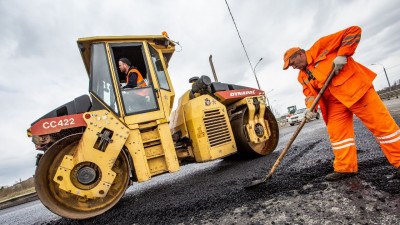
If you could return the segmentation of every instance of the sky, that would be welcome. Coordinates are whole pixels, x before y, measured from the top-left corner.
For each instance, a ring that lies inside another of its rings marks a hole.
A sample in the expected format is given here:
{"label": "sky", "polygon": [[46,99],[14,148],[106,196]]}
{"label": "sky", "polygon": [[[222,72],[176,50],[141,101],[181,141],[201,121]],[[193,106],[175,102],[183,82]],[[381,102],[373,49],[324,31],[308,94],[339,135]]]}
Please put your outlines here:
{"label": "sky", "polygon": [[[55,0],[0,0],[0,42],[3,46],[0,50],[0,95],[3,106],[0,111],[1,124],[0,135],[0,186],[10,185],[33,176],[35,169],[35,157],[38,152],[25,133],[31,123],[50,111],[81,95],[88,93],[88,77],[76,44],[77,38],[97,36],[130,35],[159,35],[166,30],[170,38],[180,44],[170,61],[168,69],[176,95],[175,107],[179,97],[190,88],[189,77],[205,75],[213,77],[208,58],[211,53],[219,81],[257,88],[255,78],[224,0],[152,0],[148,1],[126,0],[103,1],[99,0],[71,0],[67,1]],[[279,1],[261,0],[227,0],[253,67],[262,58],[255,70],[262,90],[264,90],[276,115],[285,115],[288,106],[295,105],[299,108],[305,108],[301,85],[297,81],[298,71],[292,69],[282,70],[284,52],[292,47],[310,48],[320,37],[334,33],[354,25],[360,26],[363,31],[361,41],[353,57],[357,61],[378,74],[373,84],[377,90],[389,86],[382,67],[386,68],[388,78],[391,83],[400,79],[400,1],[394,0],[283,0]]]}

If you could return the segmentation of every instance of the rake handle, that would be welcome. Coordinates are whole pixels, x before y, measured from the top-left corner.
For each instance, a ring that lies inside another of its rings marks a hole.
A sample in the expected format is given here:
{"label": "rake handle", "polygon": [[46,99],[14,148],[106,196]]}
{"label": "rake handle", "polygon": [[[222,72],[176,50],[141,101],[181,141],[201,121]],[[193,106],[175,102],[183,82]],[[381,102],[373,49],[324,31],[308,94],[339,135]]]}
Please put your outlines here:
{"label": "rake handle", "polygon": [[[263,180],[266,180],[272,176],[278,166],[290,147],[305,124],[306,122],[306,117],[304,117],[286,146],[278,158],[268,174],[267,174]],[[313,111],[318,103],[323,94],[324,93],[335,74],[335,68],[333,68],[327,79],[310,108],[311,111]]]}

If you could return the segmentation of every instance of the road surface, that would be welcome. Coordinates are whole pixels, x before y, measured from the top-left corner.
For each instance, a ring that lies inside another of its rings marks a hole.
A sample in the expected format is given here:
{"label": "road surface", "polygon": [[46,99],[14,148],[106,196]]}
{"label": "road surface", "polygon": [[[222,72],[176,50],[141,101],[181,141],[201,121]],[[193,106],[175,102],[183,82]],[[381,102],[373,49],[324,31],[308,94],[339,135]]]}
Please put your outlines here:
{"label": "road surface", "polygon": [[[228,159],[198,164],[192,164],[182,167],[181,171],[171,174],[164,174],[144,183],[136,183],[128,189],[125,195],[114,208],[102,215],[91,219],[78,221],[62,218],[51,213],[38,201],[33,202],[0,211],[0,224],[165,224],[288,224],[400,224],[400,180],[387,180],[387,176],[392,174],[397,170],[389,164],[372,135],[356,117],[354,123],[358,153],[359,171],[358,175],[338,182],[326,182],[324,176],[332,171],[333,156],[326,129],[322,119],[307,123],[290,149],[272,178],[255,189],[249,190],[242,188],[251,181],[262,177],[268,172],[295,130],[297,126],[281,127],[279,144],[275,152],[268,156],[250,160]],[[400,100],[395,99],[384,102],[400,125]]]}

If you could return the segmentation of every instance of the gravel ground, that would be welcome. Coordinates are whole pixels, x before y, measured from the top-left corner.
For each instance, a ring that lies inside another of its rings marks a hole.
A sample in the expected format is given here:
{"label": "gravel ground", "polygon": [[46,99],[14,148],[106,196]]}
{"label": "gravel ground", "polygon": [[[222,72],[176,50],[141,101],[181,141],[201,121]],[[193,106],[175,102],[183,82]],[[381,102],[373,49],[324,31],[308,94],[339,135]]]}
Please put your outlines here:
{"label": "gravel ground", "polygon": [[[322,120],[315,120],[306,124],[271,179],[253,189],[245,189],[244,185],[267,174],[297,127],[287,127],[280,128],[280,141],[276,151],[265,157],[249,160],[233,158],[183,166],[179,172],[158,176],[147,182],[134,184],[114,208],[102,215],[91,219],[78,221],[51,216],[30,221],[26,219],[15,223],[33,224],[199,224],[400,224],[400,180],[390,180],[386,178],[397,170],[388,163],[374,137],[356,117],[354,123],[358,153],[359,171],[358,175],[338,182],[326,182],[324,176],[332,171],[333,156],[325,125]],[[385,102],[395,118],[396,122],[400,125],[400,101],[396,99]],[[33,213],[28,211],[20,211],[25,214]]]}

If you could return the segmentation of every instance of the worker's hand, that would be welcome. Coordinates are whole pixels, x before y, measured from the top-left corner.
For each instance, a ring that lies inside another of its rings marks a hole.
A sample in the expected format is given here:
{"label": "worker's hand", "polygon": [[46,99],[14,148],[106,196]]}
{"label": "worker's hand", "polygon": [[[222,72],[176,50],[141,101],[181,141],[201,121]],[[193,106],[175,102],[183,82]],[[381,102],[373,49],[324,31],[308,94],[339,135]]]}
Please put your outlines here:
{"label": "worker's hand", "polygon": [[343,66],[347,64],[347,56],[337,56],[333,61],[333,65],[332,65],[335,70],[335,74],[336,76],[339,72],[343,67]]}
{"label": "worker's hand", "polygon": [[315,113],[313,109],[312,111],[309,109],[307,109],[305,114],[306,122],[310,122],[313,117],[314,119],[316,115],[316,111]]}

